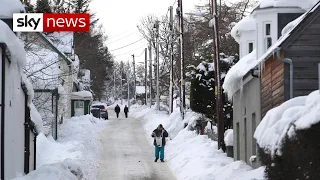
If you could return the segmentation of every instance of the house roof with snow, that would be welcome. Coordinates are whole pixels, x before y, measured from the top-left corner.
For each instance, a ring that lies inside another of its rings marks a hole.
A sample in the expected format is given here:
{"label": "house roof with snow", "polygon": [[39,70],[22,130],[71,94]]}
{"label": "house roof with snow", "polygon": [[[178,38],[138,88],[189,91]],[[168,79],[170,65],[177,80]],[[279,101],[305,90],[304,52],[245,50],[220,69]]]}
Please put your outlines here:
{"label": "house roof with snow", "polygon": [[303,23],[312,15],[314,11],[319,10],[320,2],[317,2],[311,9],[305,13],[295,20],[289,23],[282,31],[282,36],[267,50],[268,51],[256,60],[254,52],[240,59],[238,63],[231,68],[227,74],[224,82],[223,87],[226,90],[229,97],[232,97],[235,92],[241,87],[241,80],[249,71],[257,66],[262,62],[264,62],[267,58],[271,57],[278,48],[283,47],[281,48],[288,46],[294,39],[298,37],[297,33],[300,31],[298,30],[307,26]]}
{"label": "house roof with snow", "polygon": [[276,8],[298,8],[296,7],[306,10],[308,10],[314,6],[319,0],[260,0],[258,4],[254,9],[253,11],[261,9]]}
{"label": "house roof with snow", "polygon": [[37,33],[40,38],[46,43],[47,43],[48,46],[60,56],[58,57],[61,57],[68,65],[72,64],[73,61],[68,57],[67,56],[63,51],[59,49],[55,43],[54,43],[47,37],[42,33],[38,32],[40,33]]}

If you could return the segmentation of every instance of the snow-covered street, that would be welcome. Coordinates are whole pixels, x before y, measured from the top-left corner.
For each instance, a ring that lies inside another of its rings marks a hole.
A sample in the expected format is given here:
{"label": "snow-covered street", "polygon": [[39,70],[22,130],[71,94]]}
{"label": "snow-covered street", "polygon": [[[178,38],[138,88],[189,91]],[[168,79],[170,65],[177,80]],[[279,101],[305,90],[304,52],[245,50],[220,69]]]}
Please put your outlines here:
{"label": "snow-covered street", "polygon": [[112,107],[109,111],[109,117],[110,119],[107,127],[102,131],[101,136],[103,147],[103,157],[100,163],[100,169],[98,173],[98,179],[127,180],[172,180],[176,179],[174,175],[171,172],[166,163],[154,162],[154,147],[147,141],[152,141],[152,139],[147,139],[145,132],[140,121],[130,117],[126,120],[122,111],[118,120]]}

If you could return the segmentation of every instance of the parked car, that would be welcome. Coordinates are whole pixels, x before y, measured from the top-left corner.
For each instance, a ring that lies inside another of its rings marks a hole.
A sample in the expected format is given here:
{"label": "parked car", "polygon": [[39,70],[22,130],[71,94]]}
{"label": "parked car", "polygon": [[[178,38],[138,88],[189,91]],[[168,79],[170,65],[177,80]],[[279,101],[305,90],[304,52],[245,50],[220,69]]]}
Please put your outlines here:
{"label": "parked car", "polygon": [[100,117],[106,119],[107,121],[108,117],[108,112],[105,105],[101,104],[96,104],[98,105],[92,105],[91,107],[92,109],[96,109],[96,108],[100,109]]}

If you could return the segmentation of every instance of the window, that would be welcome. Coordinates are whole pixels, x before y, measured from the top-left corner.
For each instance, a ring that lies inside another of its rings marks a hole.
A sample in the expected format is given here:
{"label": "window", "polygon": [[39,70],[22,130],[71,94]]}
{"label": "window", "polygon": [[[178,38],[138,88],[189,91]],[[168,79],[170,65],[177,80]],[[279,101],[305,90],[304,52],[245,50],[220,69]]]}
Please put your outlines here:
{"label": "window", "polygon": [[256,128],[256,114],[254,113],[252,113],[252,154],[255,155],[256,155],[256,140],[253,136]]}
{"label": "window", "polygon": [[272,43],[272,38],[271,37],[267,37],[266,42],[267,40],[266,45],[267,49],[271,47]]}
{"label": "window", "polygon": [[270,36],[271,34],[271,24],[267,23],[265,26],[265,34],[266,36]]}
{"label": "window", "polygon": [[75,108],[83,108],[84,106],[84,102],[82,101],[76,101],[75,104]]}
{"label": "window", "polygon": [[253,43],[251,41],[248,45],[249,54],[250,53],[253,51]]}
{"label": "window", "polygon": [[269,48],[270,48],[272,44],[271,29],[271,25],[270,23],[266,23],[265,26],[265,51]]}

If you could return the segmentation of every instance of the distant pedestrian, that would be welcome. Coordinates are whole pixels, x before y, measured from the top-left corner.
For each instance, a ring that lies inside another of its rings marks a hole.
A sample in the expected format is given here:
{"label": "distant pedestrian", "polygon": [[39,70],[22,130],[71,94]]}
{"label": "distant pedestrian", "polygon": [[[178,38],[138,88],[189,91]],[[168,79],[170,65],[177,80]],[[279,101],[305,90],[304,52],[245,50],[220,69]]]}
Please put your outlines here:
{"label": "distant pedestrian", "polygon": [[129,110],[126,104],[124,109],[125,117],[128,118],[128,114]]}
{"label": "distant pedestrian", "polygon": [[117,115],[117,118],[119,118],[120,108],[118,105],[118,103],[115,108],[115,111]]}
{"label": "distant pedestrian", "polygon": [[153,132],[151,136],[154,138],[154,143],[153,143],[155,147],[155,162],[157,162],[159,158],[159,152],[160,154],[160,158],[161,162],[164,162],[164,148],[166,143],[166,139],[164,138],[168,137],[168,132],[163,128],[162,124],[159,124],[158,126]]}

